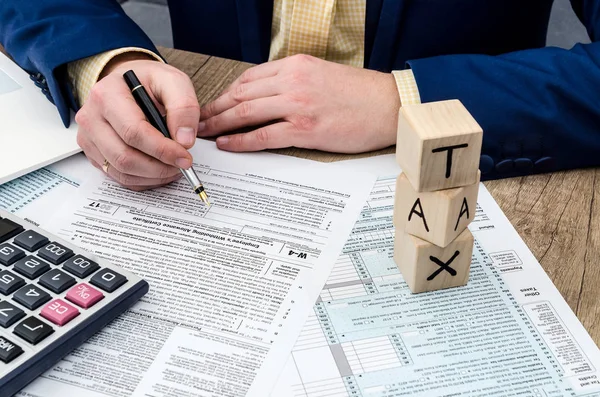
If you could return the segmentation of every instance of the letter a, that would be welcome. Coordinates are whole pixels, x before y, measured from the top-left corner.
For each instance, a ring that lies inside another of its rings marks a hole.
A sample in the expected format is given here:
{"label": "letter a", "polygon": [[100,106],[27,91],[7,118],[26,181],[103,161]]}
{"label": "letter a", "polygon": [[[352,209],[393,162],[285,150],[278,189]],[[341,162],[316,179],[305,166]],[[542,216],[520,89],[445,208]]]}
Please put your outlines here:
{"label": "letter a", "polygon": [[[413,213],[422,218],[426,231],[429,232],[429,231],[424,213],[420,200],[420,198],[417,198],[409,214],[408,219],[409,223],[411,221],[412,215]],[[420,211],[421,212],[417,212],[416,207],[417,209],[417,205]]]}
{"label": "letter a", "polygon": [[466,197],[464,197],[463,200],[460,213],[455,226],[454,231],[456,231],[459,223],[462,216],[466,213],[467,218],[468,220],[470,216],[469,213],[469,209]]}

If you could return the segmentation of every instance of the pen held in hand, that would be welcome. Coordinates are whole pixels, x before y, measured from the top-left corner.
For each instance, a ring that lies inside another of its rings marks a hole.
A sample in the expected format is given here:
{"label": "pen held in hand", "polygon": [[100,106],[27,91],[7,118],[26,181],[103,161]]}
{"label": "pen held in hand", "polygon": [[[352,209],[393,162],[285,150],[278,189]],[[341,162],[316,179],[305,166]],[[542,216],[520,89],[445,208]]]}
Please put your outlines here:
{"label": "pen held in hand", "polygon": [[[167,126],[166,122],[141,83],[133,71],[134,70],[130,70],[122,74],[137,103],[143,112],[146,118],[151,125],[158,130],[167,138],[172,139]],[[191,167],[187,170],[179,168],[187,180],[193,189],[194,193],[198,194],[201,199],[206,205],[210,205],[207,194],[194,169]]]}

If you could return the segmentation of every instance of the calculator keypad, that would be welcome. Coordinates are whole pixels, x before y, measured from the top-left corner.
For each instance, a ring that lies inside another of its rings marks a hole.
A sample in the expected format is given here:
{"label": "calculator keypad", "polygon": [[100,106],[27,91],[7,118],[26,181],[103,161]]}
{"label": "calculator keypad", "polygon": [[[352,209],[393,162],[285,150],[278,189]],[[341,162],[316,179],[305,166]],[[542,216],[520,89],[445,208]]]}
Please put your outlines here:
{"label": "calculator keypad", "polygon": [[73,255],[73,251],[69,248],[65,247],[58,243],[53,242],[38,250],[38,256],[46,260],[55,265],[60,264]]}
{"label": "calculator keypad", "polygon": [[70,301],[85,309],[89,308],[104,298],[104,295],[99,291],[89,285],[85,283],[81,283],[74,287],[66,294],[65,298]]}
{"label": "calculator keypad", "polygon": [[25,257],[25,252],[15,246],[7,243],[1,245],[0,246],[0,263],[6,266],[10,266],[15,262],[24,257]]}
{"label": "calculator keypad", "polygon": [[39,284],[44,287],[55,293],[61,293],[76,283],[76,279],[72,277],[58,269],[52,269],[52,270],[43,275],[39,280]]}
{"label": "calculator keypad", "polygon": [[55,331],[52,327],[36,317],[30,316],[17,325],[14,330],[13,333],[17,335],[26,341],[34,345],[35,345],[47,337]]}
{"label": "calculator keypad", "polygon": [[23,353],[22,348],[10,340],[0,336],[0,361],[6,363],[10,362]]}
{"label": "calculator keypad", "polygon": [[0,325],[4,328],[8,328],[23,317],[25,316],[25,312],[19,308],[6,301],[0,301]]}
{"label": "calculator keypad", "polygon": [[14,243],[19,246],[31,252],[35,251],[47,244],[49,242],[48,238],[36,232],[31,230],[27,230],[19,235],[14,239]]}
{"label": "calculator keypad", "polygon": [[33,256],[28,256],[21,259],[14,264],[13,269],[16,272],[26,277],[31,280],[35,279],[50,270],[50,265],[44,261],[40,259]]}
{"label": "calculator keypad", "polygon": [[79,278],[86,278],[97,270],[99,269],[99,265],[95,262],[88,259],[80,255],[76,255],[64,263],[63,269]]}
{"label": "calculator keypad", "polygon": [[127,278],[120,274],[110,269],[106,268],[100,271],[93,276],[90,280],[91,284],[98,287],[107,292],[112,292],[119,288],[119,287],[127,282]]}
{"label": "calculator keypad", "polygon": [[45,305],[40,314],[43,317],[47,319],[57,325],[62,326],[66,324],[80,314],[79,310],[73,306],[67,303],[61,299],[54,299],[54,300]]}
{"label": "calculator keypad", "polygon": [[26,229],[14,221],[0,217],[0,374],[5,366],[20,365],[20,360],[28,360],[36,350],[33,346],[45,341],[51,343],[66,335],[72,327],[87,323],[101,301],[120,288],[125,289],[128,279],[124,274],[96,262],[53,240],[51,236],[39,230]]}
{"label": "calculator keypad", "polygon": [[14,273],[7,270],[2,270],[4,271],[0,271],[0,293],[4,295],[8,295],[12,293],[24,285],[25,285],[25,280]]}
{"label": "calculator keypad", "polygon": [[36,309],[46,302],[52,298],[47,292],[36,286],[31,284],[27,284],[16,292],[13,296],[13,300],[17,302],[31,310],[35,310]]}

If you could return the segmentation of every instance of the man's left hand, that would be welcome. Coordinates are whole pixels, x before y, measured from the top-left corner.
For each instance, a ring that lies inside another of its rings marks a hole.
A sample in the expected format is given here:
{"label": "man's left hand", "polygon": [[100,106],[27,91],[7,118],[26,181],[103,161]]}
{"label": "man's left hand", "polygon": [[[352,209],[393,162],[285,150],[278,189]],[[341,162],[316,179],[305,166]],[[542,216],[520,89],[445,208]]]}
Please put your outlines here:
{"label": "man's left hand", "polygon": [[239,152],[288,147],[298,147],[345,153],[357,153],[383,148],[395,144],[398,113],[400,101],[394,78],[391,74],[342,65],[305,55],[297,55],[263,64],[248,69],[215,100],[202,108],[198,132],[198,137],[213,137],[243,127],[258,126],[249,132],[218,137],[217,146],[223,150]]}

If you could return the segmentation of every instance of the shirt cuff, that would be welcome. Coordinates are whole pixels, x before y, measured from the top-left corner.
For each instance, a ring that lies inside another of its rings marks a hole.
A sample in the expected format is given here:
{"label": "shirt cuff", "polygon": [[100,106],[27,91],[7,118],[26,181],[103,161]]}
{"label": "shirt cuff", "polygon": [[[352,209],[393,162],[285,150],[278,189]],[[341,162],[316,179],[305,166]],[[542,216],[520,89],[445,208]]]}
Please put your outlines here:
{"label": "shirt cuff", "polygon": [[104,68],[114,57],[127,52],[139,52],[147,54],[153,57],[157,60],[163,62],[162,58],[153,52],[146,49],[134,47],[126,47],[109,51],[68,63],[67,68],[69,78],[73,86],[77,100],[80,106],[84,104],[88,97],[93,86],[97,81]]}
{"label": "shirt cuff", "polygon": [[396,71],[391,71],[394,77],[396,82],[402,106],[407,105],[416,104],[420,104],[421,102],[420,96],[417,84],[412,70],[407,68],[406,70]]}

